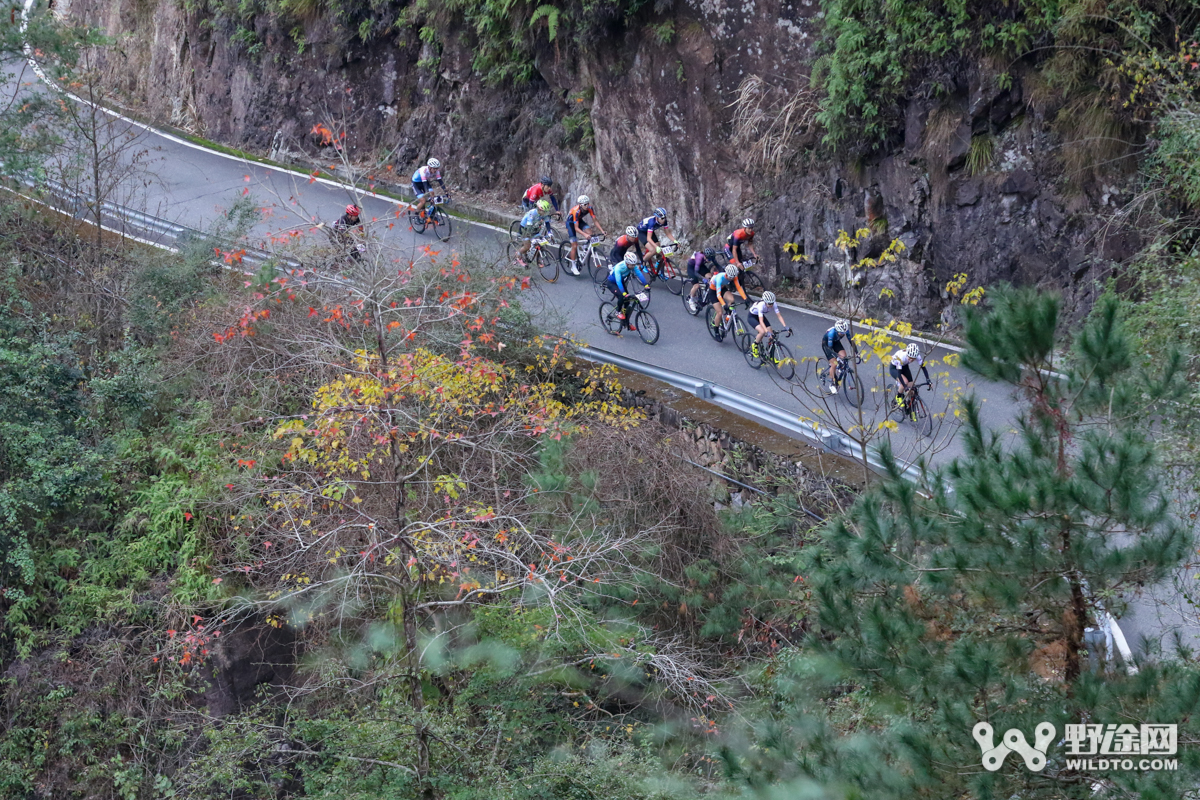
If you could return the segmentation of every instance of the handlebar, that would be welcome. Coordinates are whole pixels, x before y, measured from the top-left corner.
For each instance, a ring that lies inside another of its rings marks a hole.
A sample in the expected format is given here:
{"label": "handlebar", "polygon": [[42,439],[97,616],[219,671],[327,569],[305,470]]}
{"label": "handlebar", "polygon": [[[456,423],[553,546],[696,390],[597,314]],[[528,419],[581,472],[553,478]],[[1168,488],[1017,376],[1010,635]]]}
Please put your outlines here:
{"label": "handlebar", "polygon": [[589,237],[589,243],[593,243],[603,242],[607,237],[603,234],[596,234]]}

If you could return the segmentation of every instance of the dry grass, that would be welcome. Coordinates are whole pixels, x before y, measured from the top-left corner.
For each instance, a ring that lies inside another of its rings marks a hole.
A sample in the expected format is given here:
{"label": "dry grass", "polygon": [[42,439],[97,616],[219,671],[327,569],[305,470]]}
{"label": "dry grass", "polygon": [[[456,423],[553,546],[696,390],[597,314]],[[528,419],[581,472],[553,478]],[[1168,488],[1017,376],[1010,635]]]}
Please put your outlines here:
{"label": "dry grass", "polygon": [[748,157],[750,164],[763,172],[778,176],[788,168],[801,148],[815,138],[815,117],[818,107],[817,93],[810,88],[790,90],[781,86],[767,84],[760,76],[750,75],[744,79],[737,89],[736,100],[728,106],[733,109],[733,144]]}

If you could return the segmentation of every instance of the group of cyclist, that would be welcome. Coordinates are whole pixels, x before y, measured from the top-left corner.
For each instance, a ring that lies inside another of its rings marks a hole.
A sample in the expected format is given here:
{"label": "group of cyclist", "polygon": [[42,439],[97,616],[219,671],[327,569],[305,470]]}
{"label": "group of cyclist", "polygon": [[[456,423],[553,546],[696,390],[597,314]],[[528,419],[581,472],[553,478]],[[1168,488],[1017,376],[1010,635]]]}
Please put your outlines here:
{"label": "group of cyclist", "polygon": [[[759,258],[754,245],[755,220],[747,217],[726,239],[723,250],[727,263],[722,269],[713,246],[695,251],[687,261],[688,302],[695,308],[703,291],[715,309],[714,336],[721,340],[725,315],[739,296],[745,303],[756,334],[751,344],[753,356],[760,357],[762,338],[771,331],[770,313],[776,317],[783,332],[792,330],[787,326],[773,291],[764,291],[758,301],[751,301],[741,282],[747,256]],[[609,254],[610,270],[606,285],[616,300],[618,316],[623,326],[635,331],[629,315],[634,296],[644,301],[652,279],[649,269],[663,246],[676,242],[665,207],[656,207],[651,215],[628,227],[617,237]],[[550,231],[550,220],[561,208],[554,181],[546,175],[527,189],[521,199],[521,242],[517,254],[518,264],[528,267],[525,257],[535,237]],[[570,247],[565,269],[575,276],[582,274],[578,262],[579,236],[590,237],[594,231],[607,235],[589,196],[581,193],[564,217]],[[896,403],[903,408],[907,391],[913,386],[913,371],[919,368],[928,382],[929,378],[920,346],[912,343],[892,354],[888,372],[897,385]],[[822,335],[821,346],[832,376],[839,360],[847,358],[847,348],[856,353],[848,319],[839,319]],[[432,157],[411,176],[418,214],[423,214],[434,182],[445,189],[440,160]],[[334,231],[344,234],[361,224],[361,210],[352,204],[334,225]],[[837,381],[828,381],[830,393],[837,394]]]}

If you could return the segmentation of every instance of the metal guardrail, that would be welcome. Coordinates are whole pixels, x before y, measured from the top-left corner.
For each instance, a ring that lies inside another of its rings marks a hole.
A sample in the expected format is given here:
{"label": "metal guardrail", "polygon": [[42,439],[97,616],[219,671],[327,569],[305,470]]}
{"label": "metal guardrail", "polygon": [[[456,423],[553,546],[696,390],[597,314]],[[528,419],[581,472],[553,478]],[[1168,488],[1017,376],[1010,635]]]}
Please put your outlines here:
{"label": "metal guardrail", "polygon": [[[808,440],[828,452],[868,464],[875,470],[883,470],[884,466],[875,452],[844,432],[826,428],[803,419],[794,413],[715,383],[699,379],[665,368],[643,363],[597,347],[585,346],[578,351],[580,357],[612,365],[647,376],[688,392],[701,399],[713,401],[744,417],[781,429],[791,436]],[[902,461],[904,474],[910,481],[917,482],[921,475],[920,467]]]}

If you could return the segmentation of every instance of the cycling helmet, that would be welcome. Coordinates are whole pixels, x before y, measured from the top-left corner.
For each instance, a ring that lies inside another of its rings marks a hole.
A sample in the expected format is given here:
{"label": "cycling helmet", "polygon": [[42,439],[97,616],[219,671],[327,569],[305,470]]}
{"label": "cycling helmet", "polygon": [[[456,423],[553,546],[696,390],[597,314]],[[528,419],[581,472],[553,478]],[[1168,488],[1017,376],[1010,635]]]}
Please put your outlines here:
{"label": "cycling helmet", "polygon": [[347,215],[354,217],[359,216],[361,212],[360,208],[356,205],[350,203],[345,210]]}
{"label": "cycling helmet", "polygon": [[581,206],[586,206],[591,204],[591,198],[587,195],[580,195],[577,200],[577,203]]}
{"label": "cycling helmet", "polygon": [[553,180],[548,176],[542,176],[539,182],[545,186],[549,187],[553,186]]}
{"label": "cycling helmet", "polygon": [[920,349],[916,343],[907,345],[906,352],[908,357],[914,359],[920,357]]}
{"label": "cycling helmet", "polygon": [[625,230],[625,234],[630,237],[638,237],[638,231],[637,227],[630,225]]}
{"label": "cycling helmet", "polygon": [[762,294],[761,298],[764,303],[768,304],[772,304],[776,302],[776,297],[774,293],[770,291],[767,291]]}
{"label": "cycling helmet", "polygon": [[755,220],[752,218],[744,218],[741,223],[741,225],[744,229],[751,230],[755,227]]}
{"label": "cycling helmet", "polygon": [[710,247],[703,249],[703,255],[706,260],[710,261],[714,261],[716,258],[716,252],[715,248]]}
{"label": "cycling helmet", "polygon": [[730,264],[725,267],[725,272],[726,276],[732,279],[737,277],[739,271],[736,265]]}
{"label": "cycling helmet", "polygon": [[543,199],[538,201],[537,206],[538,210],[543,213],[549,212],[551,209],[551,203],[547,200]]}
{"label": "cycling helmet", "polygon": [[834,329],[840,334],[846,334],[850,328],[850,323],[848,319],[838,319],[835,323]]}
{"label": "cycling helmet", "polygon": [[624,262],[628,265],[633,266],[638,264],[639,260],[635,252],[630,251],[625,253],[624,258]]}
{"label": "cycling helmet", "polygon": [[667,212],[665,208],[661,207],[657,207],[654,211],[654,215],[657,219],[661,221],[665,221],[667,217]]}
{"label": "cycling helmet", "polygon": [[427,162],[427,166],[432,169],[440,169],[441,163],[439,159],[431,157]]}

